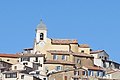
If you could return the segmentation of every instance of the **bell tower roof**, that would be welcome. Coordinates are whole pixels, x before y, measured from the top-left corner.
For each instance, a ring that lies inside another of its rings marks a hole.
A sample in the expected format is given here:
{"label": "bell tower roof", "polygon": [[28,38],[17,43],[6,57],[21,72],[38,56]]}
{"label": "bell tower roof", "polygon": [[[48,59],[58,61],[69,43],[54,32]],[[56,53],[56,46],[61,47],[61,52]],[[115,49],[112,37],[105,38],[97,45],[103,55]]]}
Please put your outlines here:
{"label": "bell tower roof", "polygon": [[37,28],[37,30],[47,30],[46,26],[43,22],[41,18],[39,25],[38,23]]}

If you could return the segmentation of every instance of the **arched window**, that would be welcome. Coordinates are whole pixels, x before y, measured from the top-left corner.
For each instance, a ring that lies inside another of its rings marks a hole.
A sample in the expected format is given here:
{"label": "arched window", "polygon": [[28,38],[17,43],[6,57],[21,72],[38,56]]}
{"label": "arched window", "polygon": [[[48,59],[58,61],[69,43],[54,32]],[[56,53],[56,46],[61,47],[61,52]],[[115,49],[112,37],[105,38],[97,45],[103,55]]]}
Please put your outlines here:
{"label": "arched window", "polygon": [[40,33],[40,40],[43,40],[44,36],[44,34],[42,33]]}

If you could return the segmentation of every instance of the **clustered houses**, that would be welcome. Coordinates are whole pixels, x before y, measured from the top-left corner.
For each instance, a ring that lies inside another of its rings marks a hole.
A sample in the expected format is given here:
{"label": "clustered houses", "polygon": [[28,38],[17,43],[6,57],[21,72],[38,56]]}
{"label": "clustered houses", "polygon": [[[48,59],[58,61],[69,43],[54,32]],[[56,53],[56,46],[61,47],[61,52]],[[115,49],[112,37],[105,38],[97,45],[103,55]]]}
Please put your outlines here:
{"label": "clustered houses", "polygon": [[94,51],[91,49],[89,45],[85,44],[78,44],[78,41],[75,39],[56,39],[48,38],[47,35],[47,29],[45,24],[41,21],[38,25],[36,29],[36,35],[33,48],[25,48],[24,51],[16,54],[0,54],[0,71],[1,71],[0,75],[0,79],[3,80],[47,80],[88,80],[88,79],[92,80],[96,79],[97,80],[101,80],[120,79],[120,64],[113,61],[109,60],[109,56],[104,50],[100,50]]}

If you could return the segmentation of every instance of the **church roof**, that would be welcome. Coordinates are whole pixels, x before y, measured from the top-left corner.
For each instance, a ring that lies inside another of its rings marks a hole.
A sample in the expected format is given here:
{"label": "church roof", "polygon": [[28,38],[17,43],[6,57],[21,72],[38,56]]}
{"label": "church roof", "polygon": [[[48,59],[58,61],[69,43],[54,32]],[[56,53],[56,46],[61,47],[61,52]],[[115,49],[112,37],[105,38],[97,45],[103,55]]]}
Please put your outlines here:
{"label": "church roof", "polygon": [[89,48],[91,47],[87,44],[80,44],[79,47],[82,48]]}
{"label": "church roof", "polygon": [[40,24],[37,25],[37,30],[47,30],[46,26],[43,22],[41,19]]}
{"label": "church roof", "polygon": [[51,43],[56,44],[77,44],[79,42],[75,39],[51,39]]}

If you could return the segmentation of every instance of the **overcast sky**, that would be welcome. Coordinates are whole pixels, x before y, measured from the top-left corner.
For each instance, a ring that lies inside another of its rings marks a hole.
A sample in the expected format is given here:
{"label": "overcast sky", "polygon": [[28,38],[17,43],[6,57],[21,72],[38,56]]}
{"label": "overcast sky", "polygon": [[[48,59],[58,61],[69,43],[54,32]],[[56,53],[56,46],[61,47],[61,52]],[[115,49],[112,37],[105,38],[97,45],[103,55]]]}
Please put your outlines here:
{"label": "overcast sky", "polygon": [[103,49],[109,54],[111,59],[120,62],[120,48],[119,50],[120,42],[120,0],[18,0],[1,0],[0,3],[0,53],[12,53],[21,52],[23,48],[26,48],[33,47],[33,42],[35,37],[35,33],[36,25],[40,23],[40,19],[43,19],[44,23],[47,25],[48,31],[48,37],[51,38],[61,38],[74,39],[78,39],[80,45],[81,44],[89,44],[93,50],[103,50]]}

